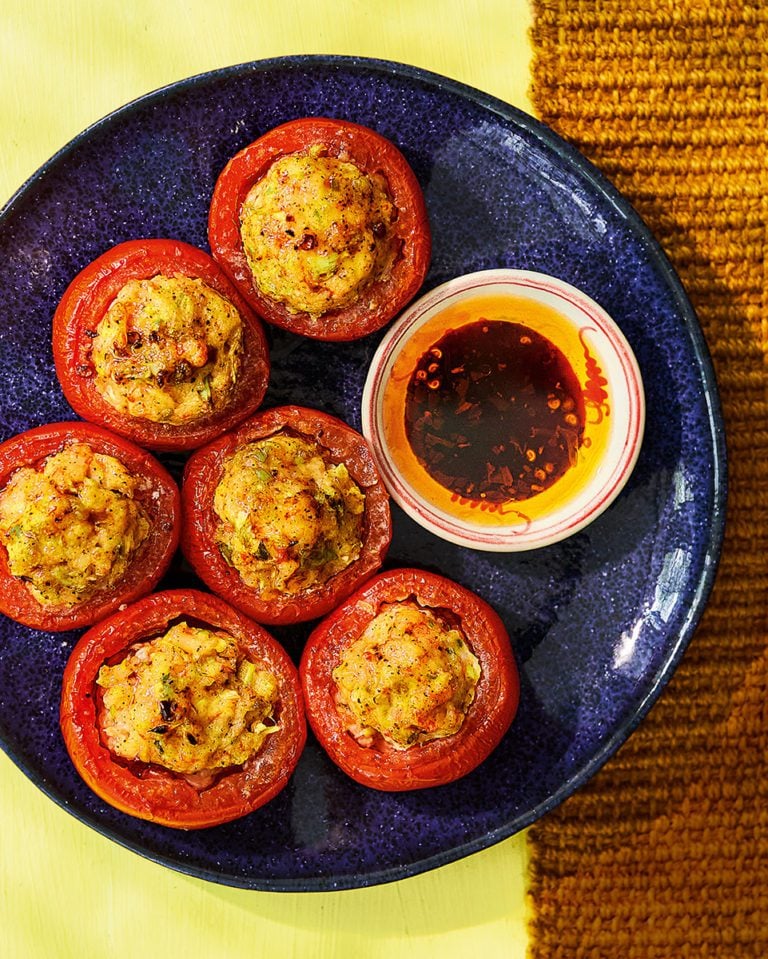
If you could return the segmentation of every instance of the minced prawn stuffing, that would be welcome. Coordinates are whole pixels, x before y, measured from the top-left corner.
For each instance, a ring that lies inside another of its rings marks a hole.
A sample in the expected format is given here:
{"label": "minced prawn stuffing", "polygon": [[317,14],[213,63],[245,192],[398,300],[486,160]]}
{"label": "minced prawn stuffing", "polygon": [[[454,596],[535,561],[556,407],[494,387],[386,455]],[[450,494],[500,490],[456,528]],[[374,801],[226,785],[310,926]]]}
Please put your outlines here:
{"label": "minced prawn stuffing", "polygon": [[357,560],[361,553],[364,521],[365,495],[350,475],[345,464],[327,462],[320,447],[312,441],[285,433],[246,444],[227,459],[214,494],[214,508],[218,521],[215,537],[219,549],[226,562],[237,570],[243,582],[265,599],[296,594],[319,587]]}
{"label": "minced prawn stuffing", "polygon": [[243,764],[258,753],[267,738],[280,727],[276,716],[279,697],[278,681],[270,671],[242,656],[236,640],[228,633],[179,622],[158,637],[134,646],[118,664],[101,666],[97,681],[103,692],[99,720],[103,741],[113,754],[121,759],[159,765],[181,775],[196,775]]}
{"label": "minced prawn stuffing", "polygon": [[22,467],[14,473],[0,494],[0,540],[7,550],[10,572],[25,582],[32,595],[44,606],[71,606],[85,601],[102,590],[107,590],[119,582],[150,531],[150,519],[138,496],[141,481],[130,474],[124,465],[114,457],[96,452],[87,443],[73,442],[46,458],[39,467]]}
{"label": "minced prawn stuffing", "polygon": [[397,749],[404,749],[457,733],[462,727],[480,676],[480,666],[461,630],[450,625],[431,609],[421,607],[414,600],[382,605],[360,636],[344,650],[333,673],[336,690],[336,706],[347,725],[348,732],[364,747],[375,746],[379,737]]}
{"label": "minced prawn stuffing", "polygon": [[295,312],[305,312],[315,316],[355,304],[371,284],[388,275],[399,250],[391,231],[398,214],[387,192],[386,180],[379,174],[366,174],[350,161],[325,155],[321,146],[311,146],[307,152],[280,157],[249,191],[241,210],[241,235],[245,254],[258,290]]}
{"label": "minced prawn stuffing", "polygon": [[235,306],[201,280],[180,275],[156,277],[130,281],[122,288],[93,332],[91,357],[95,373],[95,388],[109,405],[121,413],[155,422],[183,425],[216,412],[230,402],[242,364],[243,340],[243,320]]}

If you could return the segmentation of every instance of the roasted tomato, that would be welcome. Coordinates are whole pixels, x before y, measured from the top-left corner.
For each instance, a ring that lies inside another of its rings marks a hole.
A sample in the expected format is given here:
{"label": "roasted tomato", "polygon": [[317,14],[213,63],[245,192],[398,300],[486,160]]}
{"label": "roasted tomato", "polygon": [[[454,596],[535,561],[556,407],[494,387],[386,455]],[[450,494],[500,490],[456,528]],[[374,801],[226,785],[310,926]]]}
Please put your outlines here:
{"label": "roasted tomato", "polygon": [[85,633],[73,650],[64,672],[61,706],[61,730],[72,761],[87,785],[107,803],[133,816],[180,829],[204,828],[239,818],[265,804],[285,787],[300,757],[306,738],[306,724],[297,669],[279,643],[263,628],[215,597],[195,590],[172,590],[153,594],[109,617]]}
{"label": "roasted tomato", "polygon": [[176,240],[144,239],[124,242],[93,260],[70,284],[56,310],[53,323],[53,347],[56,372],[67,400],[80,416],[111,429],[149,448],[163,450],[193,449],[234,425],[260,406],[269,380],[269,356],[262,324],[217,263],[203,251]]}
{"label": "roasted tomato", "polygon": [[64,422],[34,428],[0,444],[0,611],[19,622],[35,628],[56,631],[87,626],[152,589],[167,569],[178,544],[180,521],[180,499],[178,487],[162,465],[147,451],[97,426],[80,422]]}
{"label": "roasted tomato", "polygon": [[323,616],[380,567],[392,536],[389,499],[364,437],[335,417],[303,407],[286,406],[260,411],[234,431],[197,450],[187,462],[182,487],[182,549],[198,575],[214,591],[258,621],[270,624],[290,624]]}
{"label": "roasted tomato", "polygon": [[353,779],[367,786],[386,791],[410,790],[446,784],[471,772],[496,748],[515,716],[519,695],[518,673],[506,629],[496,612],[475,594],[445,577],[415,569],[395,569],[376,575],[318,625],[310,635],[301,660],[300,671],[310,725],[332,760]]}
{"label": "roasted tomato", "polygon": [[348,121],[325,118],[303,118],[276,127],[233,156],[216,182],[209,213],[209,240],[213,256],[220,261],[258,313],[269,322],[299,334],[323,340],[351,340],[380,329],[416,295],[426,275],[431,255],[431,237],[423,194],[412,168],[394,144],[373,130]]}

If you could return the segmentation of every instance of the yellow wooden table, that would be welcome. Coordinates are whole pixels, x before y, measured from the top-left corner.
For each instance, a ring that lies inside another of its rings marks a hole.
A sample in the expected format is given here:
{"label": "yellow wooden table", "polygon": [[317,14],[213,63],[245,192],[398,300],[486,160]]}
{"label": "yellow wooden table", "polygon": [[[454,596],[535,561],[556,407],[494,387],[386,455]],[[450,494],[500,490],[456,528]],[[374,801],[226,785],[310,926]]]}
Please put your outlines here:
{"label": "yellow wooden table", "polygon": [[[196,880],[154,864],[98,835],[49,800],[0,752],[0,923],[3,959],[121,959],[138,956],[275,957],[454,957],[471,952],[487,959],[523,957],[525,950],[524,900],[525,840],[520,835],[464,860],[397,883],[343,892],[288,894],[245,891]],[[530,15],[526,0],[394,0],[379,4],[357,0],[164,0],[133,0],[129,4],[103,0],[0,0],[0,202],[5,202],[44,161],[88,125],[128,101],[173,81],[212,69],[252,60],[299,53],[350,54],[388,59],[435,71],[476,87],[530,112],[528,93]],[[13,322],[7,311],[0,322]]]}

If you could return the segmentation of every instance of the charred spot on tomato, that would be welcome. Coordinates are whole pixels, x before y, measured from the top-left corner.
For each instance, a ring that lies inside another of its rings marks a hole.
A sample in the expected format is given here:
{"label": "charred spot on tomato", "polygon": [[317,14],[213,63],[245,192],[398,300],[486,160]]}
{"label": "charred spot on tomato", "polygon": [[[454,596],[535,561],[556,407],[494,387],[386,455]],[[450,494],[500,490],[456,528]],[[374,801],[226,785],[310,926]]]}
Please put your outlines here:
{"label": "charred spot on tomato", "polygon": [[388,275],[399,248],[390,228],[397,214],[384,177],[379,173],[368,174],[349,160],[330,156],[320,143],[302,152],[280,157],[250,189],[240,209],[240,226],[243,248],[256,286],[262,294],[285,305],[289,310],[317,316],[353,305],[370,285]]}
{"label": "charred spot on tomato", "polygon": [[412,598],[405,601],[383,604],[358,637],[341,651],[339,661],[332,674],[336,689],[335,703],[349,734],[363,747],[374,747],[382,741],[397,749],[402,750],[454,735],[461,729],[481,675],[480,665],[460,627],[433,609],[424,607]]}
{"label": "charred spot on tomato", "polygon": [[[118,661],[100,666],[96,681],[100,689],[100,708],[97,715],[101,740],[117,760],[134,768],[136,764],[156,765],[180,776],[196,778],[197,785],[205,788],[217,779],[215,773],[245,764],[260,752],[268,736],[278,730],[279,688],[277,677],[267,668],[243,656],[234,637],[225,631],[195,626],[180,620],[159,636],[133,645]],[[173,699],[166,697],[167,690],[173,691]],[[165,698],[158,699],[158,689]]]}
{"label": "charred spot on tomato", "polygon": [[271,436],[244,444],[226,458],[213,497],[213,507],[217,520],[216,543],[225,561],[236,570],[243,582],[265,598],[298,594],[321,586],[360,558],[364,533],[365,493],[350,475],[346,464],[333,462],[318,442],[285,430]]}
{"label": "charred spot on tomato", "polygon": [[542,334],[519,323],[480,319],[447,332],[419,360],[408,383],[405,406],[406,437],[421,465],[439,483],[460,498],[494,504],[528,499],[550,487],[575,463],[585,426],[584,402],[580,385],[565,355]]}
{"label": "charred spot on tomato", "polygon": [[98,452],[86,442],[70,442],[38,463],[16,469],[0,492],[0,542],[7,550],[9,572],[24,583],[39,604],[46,607],[74,607],[118,585],[150,533],[151,519],[142,501],[142,482],[116,457]]}
{"label": "charred spot on tomato", "polygon": [[119,291],[96,327],[90,354],[95,378],[93,386],[106,403],[120,414],[175,426],[187,424],[224,408],[230,403],[242,370],[244,333],[243,320],[237,308],[227,299],[200,279],[177,274],[169,276],[159,274],[148,278],[129,280]]}

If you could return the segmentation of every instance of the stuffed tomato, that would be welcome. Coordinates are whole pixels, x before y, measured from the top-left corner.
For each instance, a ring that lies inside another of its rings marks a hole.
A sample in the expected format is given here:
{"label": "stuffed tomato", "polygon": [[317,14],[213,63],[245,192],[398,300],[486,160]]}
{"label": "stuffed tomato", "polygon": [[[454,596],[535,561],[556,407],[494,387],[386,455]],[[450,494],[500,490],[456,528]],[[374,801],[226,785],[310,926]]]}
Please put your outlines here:
{"label": "stuffed tomato", "polygon": [[392,537],[389,499],[365,439],[341,420],[317,410],[296,406],[283,406],[261,411],[234,430],[193,453],[186,466],[182,486],[183,520],[181,542],[185,555],[206,586],[261,623],[286,625],[323,616],[380,568]]}
{"label": "stuffed tomato", "polygon": [[56,372],[67,400],[79,415],[119,433],[148,448],[171,451],[195,448],[237,423],[261,405],[269,380],[269,354],[261,322],[218,264],[204,251],[172,239],[139,239],[118,244],[87,265],[69,285],[56,310],[53,323],[53,347]]}
{"label": "stuffed tomato", "polygon": [[100,427],[77,421],[39,426],[0,444],[0,611],[20,623],[44,630],[57,631],[85,627],[152,590],[169,566],[179,541],[180,499],[178,487],[164,467],[149,452]]}
{"label": "stuffed tomato", "polygon": [[179,829],[200,829],[242,817],[273,799],[287,784],[303,750],[307,735],[302,696],[295,666],[279,643],[266,630],[215,597],[189,588],[155,593],[111,616],[84,634],[73,650],[64,672],[60,720],[63,737],[73,764],[88,786],[106,802],[129,815]]}
{"label": "stuffed tomato", "polygon": [[209,242],[214,257],[223,265],[260,316],[275,325],[317,339],[338,341],[355,339],[381,328],[415,296],[425,277],[431,256],[431,237],[424,198],[416,176],[398,147],[375,131],[350,121],[316,117],[295,119],[269,131],[231,158],[217,180],[209,212]]}
{"label": "stuffed tomato", "polygon": [[386,791],[411,790],[447,784],[468,774],[490,755],[507,731],[516,713],[519,696],[518,672],[505,627],[496,612],[477,595],[443,576],[415,569],[394,569],[378,574],[314,628],[304,649],[300,669],[309,723],[328,755],[346,774],[363,785]]}

